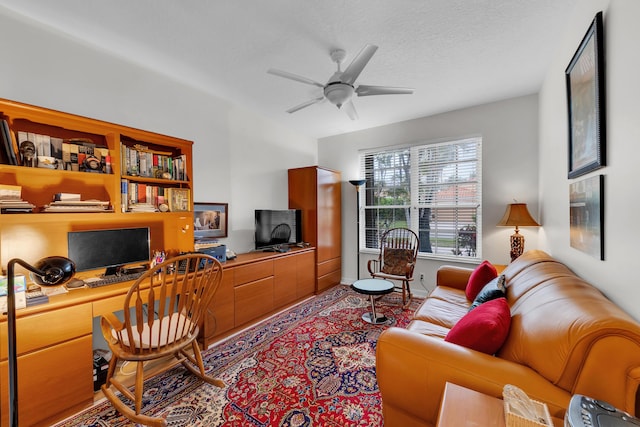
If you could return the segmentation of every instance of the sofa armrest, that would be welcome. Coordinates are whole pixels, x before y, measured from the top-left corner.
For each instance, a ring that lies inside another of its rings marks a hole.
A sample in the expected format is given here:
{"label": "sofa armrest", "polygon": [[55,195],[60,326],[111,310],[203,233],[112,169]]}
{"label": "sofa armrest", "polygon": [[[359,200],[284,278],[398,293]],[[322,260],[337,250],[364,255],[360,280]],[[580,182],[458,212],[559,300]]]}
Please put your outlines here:
{"label": "sofa armrest", "polygon": [[462,290],[466,288],[469,278],[474,269],[453,266],[449,265],[443,265],[437,270],[436,279],[436,285],[442,286],[442,285]]}
{"label": "sofa armrest", "polygon": [[389,328],[382,333],[377,344],[376,365],[377,379],[383,402],[383,413],[386,427],[394,427],[403,425],[422,426],[435,425],[446,382],[451,382],[501,399],[504,384],[513,384],[521,388],[533,399],[547,403],[552,416],[562,418],[572,395],[557,387],[528,367],[447,342],[439,338],[424,335],[399,328]]}

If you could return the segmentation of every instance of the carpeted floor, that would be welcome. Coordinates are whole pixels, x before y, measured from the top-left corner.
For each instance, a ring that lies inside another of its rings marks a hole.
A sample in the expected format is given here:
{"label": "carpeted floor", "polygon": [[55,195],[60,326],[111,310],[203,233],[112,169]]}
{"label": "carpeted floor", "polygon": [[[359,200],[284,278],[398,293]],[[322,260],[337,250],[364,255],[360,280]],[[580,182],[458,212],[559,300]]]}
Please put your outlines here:
{"label": "carpeted floor", "polygon": [[[337,286],[228,339],[210,348],[204,353],[205,365],[209,371],[226,383],[227,387],[221,389],[205,384],[180,366],[145,382],[144,414],[165,416],[169,426],[278,426],[282,427],[321,426],[382,426],[381,400],[375,376],[375,349],[378,335],[389,326],[406,326],[419,301],[414,301],[408,309],[402,310],[398,292],[385,296],[376,303],[389,320],[387,325],[369,325],[360,316],[369,310],[369,299],[345,286]],[[85,426],[129,426],[134,425],[114,410],[108,402],[104,401],[61,423],[56,427]]]}

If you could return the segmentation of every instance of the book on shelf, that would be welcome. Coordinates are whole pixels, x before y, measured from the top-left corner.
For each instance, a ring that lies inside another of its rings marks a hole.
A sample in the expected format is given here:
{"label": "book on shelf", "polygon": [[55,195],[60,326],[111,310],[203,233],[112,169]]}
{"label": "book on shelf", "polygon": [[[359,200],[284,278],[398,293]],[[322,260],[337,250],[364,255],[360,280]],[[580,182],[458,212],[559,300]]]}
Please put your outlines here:
{"label": "book on shelf", "polygon": [[2,119],[0,122],[0,140],[2,147],[0,147],[0,154],[2,155],[0,158],[3,163],[11,165],[18,165],[17,155],[14,147],[14,143],[8,123],[6,120]]}
{"label": "book on shelf", "polygon": [[81,201],[81,195],[78,193],[66,193],[62,192],[60,193],[56,193],[54,196],[54,201]]}

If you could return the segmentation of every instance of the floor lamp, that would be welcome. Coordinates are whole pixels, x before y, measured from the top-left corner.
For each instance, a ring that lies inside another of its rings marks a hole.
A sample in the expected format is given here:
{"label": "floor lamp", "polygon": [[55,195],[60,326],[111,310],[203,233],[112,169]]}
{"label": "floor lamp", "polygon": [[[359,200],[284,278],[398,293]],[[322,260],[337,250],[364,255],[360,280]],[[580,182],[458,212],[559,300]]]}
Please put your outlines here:
{"label": "floor lamp", "polygon": [[355,186],[356,190],[356,203],[357,211],[356,209],[357,223],[357,251],[356,249],[357,257],[357,279],[360,280],[360,266],[359,244],[360,228],[359,230],[360,218],[359,212],[360,208],[360,200],[359,193],[360,187],[367,181],[363,179],[358,180],[349,180],[350,183]]}
{"label": "floor lamp", "polygon": [[7,310],[8,344],[9,388],[9,405],[10,427],[18,427],[18,380],[16,338],[16,322],[15,291],[14,287],[15,277],[15,263],[20,265],[32,273],[34,282],[40,285],[51,286],[64,283],[70,279],[75,273],[75,264],[69,258],[53,256],[45,258],[39,261],[33,266],[20,259],[15,258],[9,261],[7,268]]}

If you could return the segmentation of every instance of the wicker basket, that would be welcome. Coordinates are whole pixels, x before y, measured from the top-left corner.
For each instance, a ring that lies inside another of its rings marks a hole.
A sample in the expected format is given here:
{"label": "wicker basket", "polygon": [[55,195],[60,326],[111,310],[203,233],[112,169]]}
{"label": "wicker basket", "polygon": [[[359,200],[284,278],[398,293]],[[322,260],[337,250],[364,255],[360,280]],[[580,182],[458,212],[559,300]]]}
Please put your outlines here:
{"label": "wicker basket", "polygon": [[526,418],[516,414],[512,411],[508,402],[504,400],[504,405],[505,421],[506,427],[553,427],[554,425],[547,406],[546,404],[535,400],[531,400],[535,405],[536,412],[538,416],[539,421]]}

